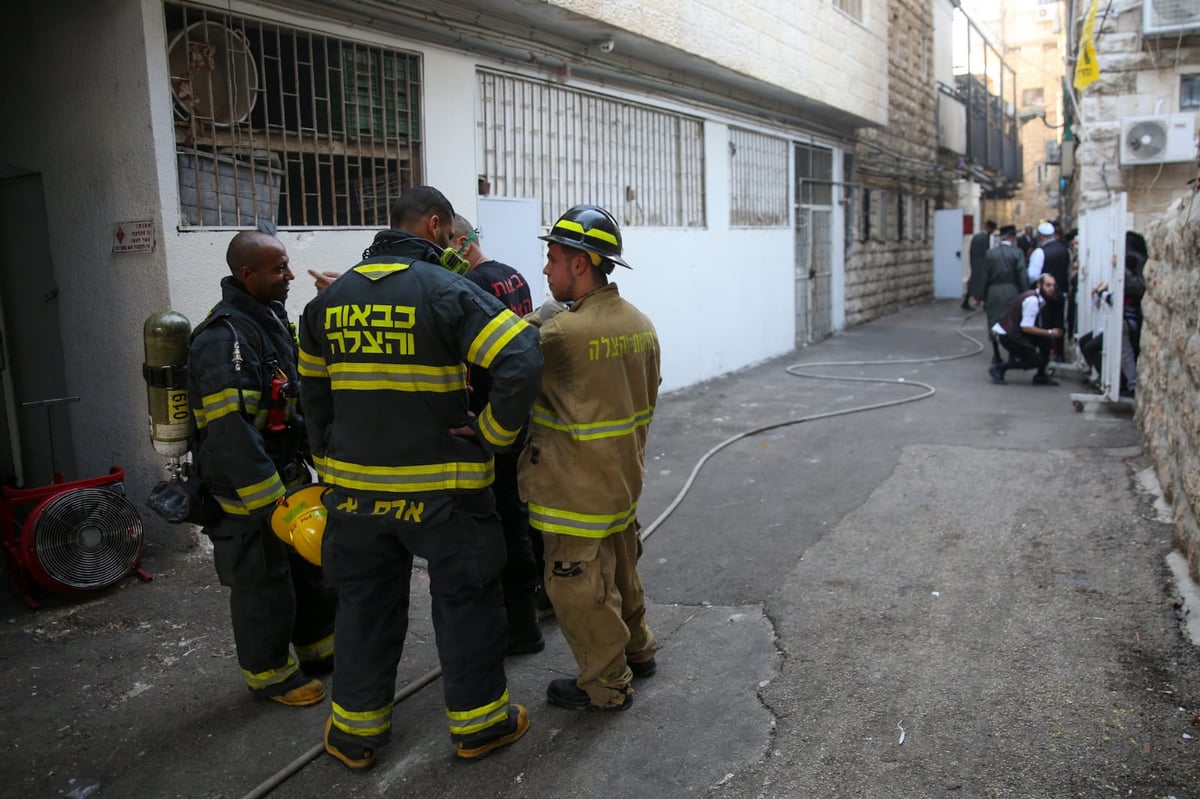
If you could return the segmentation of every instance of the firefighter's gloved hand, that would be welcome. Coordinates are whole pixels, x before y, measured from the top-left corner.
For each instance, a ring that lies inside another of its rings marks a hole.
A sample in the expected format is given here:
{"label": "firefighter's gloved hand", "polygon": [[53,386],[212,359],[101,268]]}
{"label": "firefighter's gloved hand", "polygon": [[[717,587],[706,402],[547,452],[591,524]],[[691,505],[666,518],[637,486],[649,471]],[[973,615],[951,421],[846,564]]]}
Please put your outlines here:
{"label": "firefighter's gloved hand", "polygon": [[536,327],[540,327],[545,322],[552,318],[559,313],[568,309],[568,305],[551,298],[542,303],[538,308],[525,316],[525,321]]}

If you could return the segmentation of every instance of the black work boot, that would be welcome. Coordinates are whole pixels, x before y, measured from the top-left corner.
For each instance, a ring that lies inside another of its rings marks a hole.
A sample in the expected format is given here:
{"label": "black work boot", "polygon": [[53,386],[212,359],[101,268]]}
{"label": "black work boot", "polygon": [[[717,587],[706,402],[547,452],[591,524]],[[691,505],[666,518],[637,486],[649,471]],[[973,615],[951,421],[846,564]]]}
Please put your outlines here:
{"label": "black work boot", "polygon": [[333,719],[331,715],[327,720],[325,728],[324,743],[325,751],[352,770],[365,770],[371,768],[375,762],[374,750],[358,740],[353,736],[333,726]]}
{"label": "black work boot", "polygon": [[530,654],[542,651],[545,646],[544,638],[540,629],[536,612],[534,595],[530,595],[506,599],[506,609],[508,621],[507,632],[506,655]]}
{"label": "black work boot", "polygon": [[648,678],[656,673],[657,666],[655,657],[652,657],[647,660],[639,662],[627,661],[627,664],[635,678]]}
{"label": "black work boot", "polygon": [[547,691],[547,699],[551,704],[570,709],[596,710],[601,711],[621,711],[631,707],[633,700],[633,690],[627,686],[624,690],[624,698],[621,703],[605,706],[599,706],[592,703],[590,698],[586,691],[579,687],[576,680],[571,678],[561,678],[550,681]]}
{"label": "black work boot", "polygon": [[513,743],[522,737],[529,728],[530,724],[526,708],[519,704],[511,704],[508,709],[508,716],[504,721],[473,734],[464,736],[455,736],[456,754],[459,758],[476,759],[483,757],[498,749]]}

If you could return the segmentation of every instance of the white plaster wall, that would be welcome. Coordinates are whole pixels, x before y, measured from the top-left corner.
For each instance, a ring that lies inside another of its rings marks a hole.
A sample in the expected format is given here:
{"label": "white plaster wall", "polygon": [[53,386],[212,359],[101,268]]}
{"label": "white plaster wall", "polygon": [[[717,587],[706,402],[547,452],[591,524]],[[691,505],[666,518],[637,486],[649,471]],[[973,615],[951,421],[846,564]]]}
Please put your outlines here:
{"label": "white plaster wall", "polygon": [[835,9],[828,0],[740,0],[736,2],[717,2],[702,0],[548,0],[550,3],[659,42],[881,124],[888,123],[887,4],[886,0],[862,0],[863,18],[861,24]]}
{"label": "white plaster wall", "polygon": [[145,58],[153,32],[143,25],[143,3],[120,0],[95,0],[89,3],[50,1],[9,5],[0,39],[0,101],[5,122],[0,128],[0,147],[6,171],[40,173],[45,194],[50,251],[59,292],[60,320],[68,390],[82,399],[69,410],[79,473],[68,477],[103,476],[113,464],[126,467],[131,498],[139,503],[159,465],[151,459],[146,415],[145,389],[141,377],[143,321],[151,310],[167,305],[164,253],[113,255],[110,249],[114,222],[151,219],[161,232]]}

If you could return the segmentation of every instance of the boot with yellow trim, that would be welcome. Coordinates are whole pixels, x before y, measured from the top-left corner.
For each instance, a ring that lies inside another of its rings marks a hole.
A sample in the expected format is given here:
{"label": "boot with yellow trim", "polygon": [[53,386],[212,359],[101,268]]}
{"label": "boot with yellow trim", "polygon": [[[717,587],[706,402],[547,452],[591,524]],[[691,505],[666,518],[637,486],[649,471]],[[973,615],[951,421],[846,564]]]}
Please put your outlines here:
{"label": "boot with yellow trim", "polygon": [[258,698],[272,701],[290,707],[304,707],[316,704],[324,700],[326,696],[325,688],[320,681],[309,677],[297,670],[284,680],[273,685],[257,689],[252,689],[252,693]]}
{"label": "boot with yellow trim", "polygon": [[333,725],[333,719],[332,715],[327,719],[324,735],[324,747],[326,752],[353,770],[366,770],[372,767],[375,762],[374,750],[355,739],[357,737],[344,732]]}
{"label": "boot with yellow trim", "polygon": [[466,759],[479,759],[520,739],[528,731],[530,724],[526,708],[519,704],[510,704],[506,720],[476,733],[452,736],[456,743],[456,756]]}

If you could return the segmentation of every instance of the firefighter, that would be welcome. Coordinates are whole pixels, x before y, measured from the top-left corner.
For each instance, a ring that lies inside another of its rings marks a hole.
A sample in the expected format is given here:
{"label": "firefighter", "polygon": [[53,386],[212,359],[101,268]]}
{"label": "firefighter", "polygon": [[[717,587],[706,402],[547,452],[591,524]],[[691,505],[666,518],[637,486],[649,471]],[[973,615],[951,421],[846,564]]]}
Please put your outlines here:
{"label": "firefighter", "polygon": [[308,706],[322,701],[326,694],[320,681],[309,676],[332,671],[336,596],[322,586],[320,569],[295,555],[269,530],[269,515],[285,488],[304,484],[310,476],[299,455],[305,435],[298,405],[297,347],[283,304],[293,277],[285,247],[269,233],[239,232],[228,245],[226,258],[231,274],[221,281],[222,299],[193,333],[188,356],[189,399],[197,430],[198,448],[195,454],[199,473],[222,510],[222,519],[204,529],[213,542],[215,567],[221,583],[229,587],[233,634],[245,682],[256,696],[290,706]]}
{"label": "firefighter", "polygon": [[556,315],[531,314],[530,321],[541,319],[540,336],[545,363],[542,390],[532,414],[528,439],[519,463],[521,495],[528,502],[531,526],[544,534],[545,585],[562,630],[579,666],[578,678],[551,680],[546,694],[551,704],[578,709],[624,710],[633,702],[632,677],[648,677],[656,671],[656,642],[645,621],[644,591],[635,565],[642,552],[636,509],[642,487],[646,436],[660,385],[660,356],[655,329],[649,319],[623,298],[609,278],[616,264],[626,267],[618,224],[606,210],[589,204],[567,210],[546,236],[548,260],[544,270],[554,300],[572,305]]}
{"label": "firefighter", "polygon": [[[504,668],[505,620],[499,575],[505,561],[505,542],[492,496],[493,452],[513,445],[537,393],[542,362],[536,331],[498,301],[460,276],[469,265],[450,246],[454,212],[448,200],[434,187],[416,187],[403,193],[391,210],[390,229],[378,234],[360,262],[323,290],[304,310],[300,334],[300,370],[310,443],[320,480],[333,488],[323,498],[329,513],[322,549],[323,569],[340,592],[332,712],[325,731],[325,751],[352,769],[368,769],[390,736],[395,679],[407,629],[410,579],[414,554],[427,560],[434,623],[450,732],[458,758],[479,758],[522,737],[530,725],[525,707],[510,703]],[[489,404],[474,417],[468,412],[467,364],[488,369],[493,379]]]}
{"label": "firefighter", "polygon": [[[511,452],[500,453],[495,456],[495,475],[492,489],[505,534],[507,557],[501,577],[507,620],[507,655],[536,653],[544,650],[544,639],[539,627],[536,604],[540,595],[541,536],[530,530],[527,505],[520,499],[517,481],[517,465],[525,433],[523,428]],[[523,317],[532,311],[531,293],[522,275],[513,267],[487,257],[481,249],[478,231],[463,216],[455,214],[453,244],[472,267],[465,277],[482,289],[493,294],[515,313]],[[487,405],[492,380],[486,369],[472,368],[469,373],[471,411],[477,413]]]}

